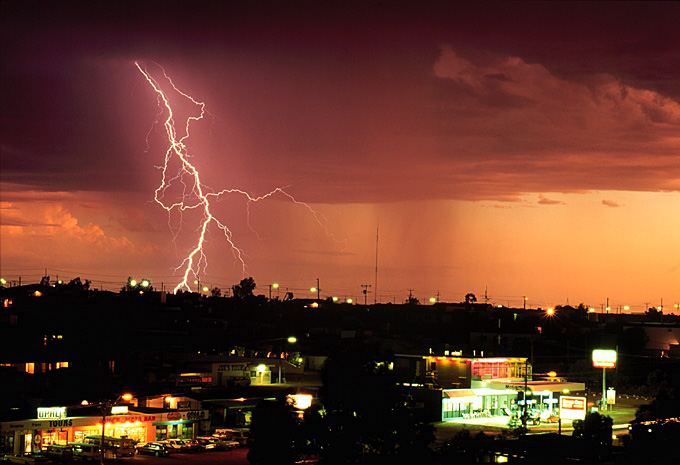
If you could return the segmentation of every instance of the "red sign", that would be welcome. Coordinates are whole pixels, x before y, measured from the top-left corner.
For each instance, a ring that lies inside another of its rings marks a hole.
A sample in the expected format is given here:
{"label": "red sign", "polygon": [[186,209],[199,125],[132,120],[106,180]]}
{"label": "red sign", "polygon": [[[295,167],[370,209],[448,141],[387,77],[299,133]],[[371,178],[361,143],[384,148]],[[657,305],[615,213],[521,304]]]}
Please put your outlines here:
{"label": "red sign", "polygon": [[593,367],[598,368],[615,368],[617,359],[617,352],[614,350],[593,350],[592,357]]}
{"label": "red sign", "polygon": [[560,418],[573,420],[576,419],[584,419],[586,411],[587,399],[584,397],[560,396]]}
{"label": "red sign", "polygon": [[171,412],[167,414],[167,419],[171,421],[173,421],[180,420],[182,417],[180,412]]}

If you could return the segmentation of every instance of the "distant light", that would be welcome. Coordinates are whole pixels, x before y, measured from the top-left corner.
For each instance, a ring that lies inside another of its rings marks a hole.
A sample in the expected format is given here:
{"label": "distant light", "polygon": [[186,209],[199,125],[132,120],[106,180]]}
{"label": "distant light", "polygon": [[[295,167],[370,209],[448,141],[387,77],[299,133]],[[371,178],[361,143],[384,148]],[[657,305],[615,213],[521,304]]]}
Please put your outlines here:
{"label": "distant light", "polygon": [[553,314],[554,316],[554,309],[552,308],[548,308],[546,311],[547,314],[552,316]]}
{"label": "distant light", "polygon": [[210,291],[209,290],[209,288],[207,287],[203,287],[203,291],[206,292]]}
{"label": "distant light", "polygon": [[263,364],[259,364],[256,369],[258,373],[264,373],[266,369],[266,366]]}
{"label": "distant light", "polygon": [[628,306],[624,306],[623,309],[627,311],[628,310],[630,310],[630,307]]}
{"label": "distant light", "polygon": [[594,313],[596,311],[594,307],[593,309],[592,307],[587,310],[591,313]]}
{"label": "distant light", "polygon": [[297,342],[297,338],[295,336],[291,336],[287,338],[287,341],[292,344]]}
{"label": "distant light", "polygon": [[546,374],[550,377],[556,377],[557,375],[558,374],[554,371],[551,371]]}
{"label": "distant light", "polygon": [[339,300],[337,296],[333,296],[332,299],[333,302],[337,302]]}
{"label": "distant light", "polygon": [[141,286],[144,287],[148,287],[150,285],[150,281],[146,279],[145,279],[141,281]]}
{"label": "distant light", "polygon": [[272,288],[277,289],[279,288],[279,284],[277,283],[273,283],[272,286]]}
{"label": "distant light", "polygon": [[311,290],[309,291],[313,292],[317,292],[317,288],[315,287],[313,287],[309,289]]}
{"label": "distant light", "polygon": [[82,400],[81,403],[81,405],[85,406],[90,404],[89,403],[87,400]]}
{"label": "distant light", "polygon": [[137,286],[138,283],[137,282],[135,279],[131,279],[133,280],[130,280],[129,284],[132,288],[133,287]]}
{"label": "distant light", "polygon": [[346,300],[346,302],[351,304],[353,301],[353,299],[349,298]]}
{"label": "distant light", "polygon": [[503,306],[504,305],[501,304],[497,305],[497,308],[503,308]]}
{"label": "distant light", "polygon": [[42,292],[36,290],[33,295],[36,297],[40,297],[42,296]]}
{"label": "distant light", "polygon": [[313,302],[310,306],[313,308],[318,308],[319,306],[318,302]]}
{"label": "distant light", "polygon": [[194,284],[198,284],[200,282],[198,280],[194,280]]}
{"label": "distant light", "polygon": [[430,299],[429,297],[429,301],[432,303],[436,303],[436,299],[435,297],[431,297]]}
{"label": "distant light", "polygon": [[609,312],[611,309],[611,307],[606,307],[606,311]]}
{"label": "distant light", "polygon": [[5,284],[8,282],[3,278],[0,278],[0,284],[4,285]]}
{"label": "distant light", "polygon": [[123,400],[127,401],[128,402],[133,399],[133,395],[129,393],[126,393],[121,396]]}
{"label": "distant light", "polygon": [[293,395],[289,395],[288,397],[292,403],[294,408],[297,408],[302,410],[306,409],[310,407],[312,402],[312,396],[307,394],[297,394]]}

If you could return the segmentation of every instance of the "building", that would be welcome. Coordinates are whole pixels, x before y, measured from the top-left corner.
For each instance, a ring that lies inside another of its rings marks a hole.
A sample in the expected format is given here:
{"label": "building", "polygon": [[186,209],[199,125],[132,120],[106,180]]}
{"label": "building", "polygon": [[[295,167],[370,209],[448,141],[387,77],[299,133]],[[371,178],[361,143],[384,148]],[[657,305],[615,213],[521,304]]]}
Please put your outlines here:
{"label": "building", "polygon": [[210,419],[208,411],[200,408],[197,401],[185,397],[159,396],[143,401],[147,406],[136,406],[137,400],[133,405],[108,407],[103,409],[101,405],[42,407],[38,407],[34,418],[0,422],[0,449],[14,453],[29,452],[44,449],[53,444],[65,445],[76,442],[80,443],[85,442],[88,436],[102,436],[102,423],[105,421],[104,435],[108,437],[131,439],[136,442],[147,442],[169,438],[194,438],[208,433],[210,429]]}
{"label": "building", "polygon": [[[527,358],[520,357],[470,358],[458,356],[439,356],[395,355],[393,370],[399,384],[408,387],[408,393],[417,402],[424,402],[430,421],[438,421],[461,418],[463,419],[489,416],[513,416],[523,409],[525,395],[528,408],[539,411],[545,416],[552,415],[559,404],[559,396],[563,393],[575,394],[585,392],[585,384],[570,382],[555,378],[547,380],[533,380],[532,368]],[[440,395],[433,396],[431,391],[439,391]]]}

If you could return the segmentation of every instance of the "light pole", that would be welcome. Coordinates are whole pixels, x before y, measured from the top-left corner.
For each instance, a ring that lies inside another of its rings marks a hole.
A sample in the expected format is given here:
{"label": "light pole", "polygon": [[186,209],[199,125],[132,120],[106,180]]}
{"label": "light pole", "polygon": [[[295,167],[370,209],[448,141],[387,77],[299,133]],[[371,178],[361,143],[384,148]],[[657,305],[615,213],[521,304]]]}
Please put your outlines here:
{"label": "light pole", "polygon": [[278,294],[279,284],[277,283],[272,283],[274,284],[269,284],[269,299],[271,302],[272,296],[272,289],[276,289],[277,291],[277,297],[278,299]]}
{"label": "light pole", "polygon": [[316,287],[309,288],[311,292],[316,292],[317,294],[317,300],[320,300],[320,289],[319,278],[316,279],[317,284]]}
{"label": "light pole", "polygon": [[593,367],[598,368],[602,368],[602,389],[601,410],[605,409],[607,405],[606,392],[607,394],[606,383],[606,368],[615,368],[617,361],[617,351],[613,350],[607,350],[597,349],[592,351],[592,359]]}
{"label": "light pole", "polygon": [[105,401],[99,404],[102,410],[102,431],[100,445],[100,465],[104,465],[104,451],[105,437],[106,417],[107,409],[110,407],[115,405],[121,398],[129,402],[132,398],[132,394],[127,393],[120,395],[114,402]]}

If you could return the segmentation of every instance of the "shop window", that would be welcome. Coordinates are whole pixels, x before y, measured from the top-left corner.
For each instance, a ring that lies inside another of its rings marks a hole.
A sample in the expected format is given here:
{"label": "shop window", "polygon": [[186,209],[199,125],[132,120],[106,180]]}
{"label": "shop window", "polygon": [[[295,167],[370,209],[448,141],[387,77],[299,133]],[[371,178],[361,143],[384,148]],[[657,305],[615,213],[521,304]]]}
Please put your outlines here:
{"label": "shop window", "polygon": [[25,369],[26,373],[33,374],[35,373],[35,364],[33,363],[26,363],[25,365]]}

